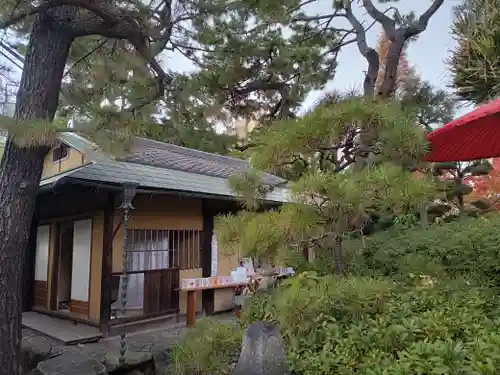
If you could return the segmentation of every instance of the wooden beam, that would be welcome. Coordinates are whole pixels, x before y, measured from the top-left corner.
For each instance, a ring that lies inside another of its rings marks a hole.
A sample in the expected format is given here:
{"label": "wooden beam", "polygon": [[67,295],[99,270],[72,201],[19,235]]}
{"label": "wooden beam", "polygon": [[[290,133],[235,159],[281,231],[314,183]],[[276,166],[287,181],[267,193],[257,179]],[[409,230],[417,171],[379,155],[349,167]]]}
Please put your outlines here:
{"label": "wooden beam", "polygon": [[106,203],[107,195],[107,191],[100,189],[71,185],[73,186],[62,186],[57,191],[47,192],[39,195],[38,200],[39,220],[43,221],[48,219],[75,216],[101,210]]}
{"label": "wooden beam", "polygon": [[[202,204],[203,226],[202,253],[202,277],[211,277],[212,255],[212,238],[214,226],[214,211],[208,207],[208,201],[203,199]],[[207,314],[212,314],[214,311],[214,290],[204,290],[202,293],[202,306]]]}
{"label": "wooden beam", "polygon": [[103,241],[103,246],[101,276],[101,293],[100,316],[100,328],[101,332],[105,337],[109,332],[109,325],[111,309],[112,261],[113,240],[114,234],[114,227],[113,223],[115,203],[115,193],[109,191],[106,204],[104,208]]}

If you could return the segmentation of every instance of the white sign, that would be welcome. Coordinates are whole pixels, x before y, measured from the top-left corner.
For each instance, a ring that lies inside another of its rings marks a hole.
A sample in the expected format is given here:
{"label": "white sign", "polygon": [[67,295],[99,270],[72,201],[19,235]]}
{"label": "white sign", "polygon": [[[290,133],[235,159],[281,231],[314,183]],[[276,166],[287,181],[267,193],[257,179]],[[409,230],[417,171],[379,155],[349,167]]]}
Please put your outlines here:
{"label": "white sign", "polygon": [[211,275],[212,277],[217,276],[218,268],[218,246],[216,236],[214,232],[212,236],[211,251],[211,256],[212,254],[211,263]]}

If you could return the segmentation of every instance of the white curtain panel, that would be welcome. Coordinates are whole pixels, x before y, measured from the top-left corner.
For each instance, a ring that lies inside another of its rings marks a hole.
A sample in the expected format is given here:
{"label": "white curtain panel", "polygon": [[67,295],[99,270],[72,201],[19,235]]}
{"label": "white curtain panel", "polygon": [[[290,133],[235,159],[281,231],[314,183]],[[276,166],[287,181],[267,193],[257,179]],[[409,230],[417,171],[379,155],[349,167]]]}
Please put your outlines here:
{"label": "white curtain panel", "polygon": [[[132,258],[132,271],[144,271],[169,268],[169,241],[167,232],[159,232],[164,235],[145,237],[147,238],[135,238],[134,243],[134,250],[130,255]],[[126,310],[140,310],[144,308],[144,273],[129,274],[129,279],[127,289],[126,306]],[[122,287],[123,275],[120,279],[120,287],[117,301],[113,305],[113,309],[121,310],[120,292]]]}

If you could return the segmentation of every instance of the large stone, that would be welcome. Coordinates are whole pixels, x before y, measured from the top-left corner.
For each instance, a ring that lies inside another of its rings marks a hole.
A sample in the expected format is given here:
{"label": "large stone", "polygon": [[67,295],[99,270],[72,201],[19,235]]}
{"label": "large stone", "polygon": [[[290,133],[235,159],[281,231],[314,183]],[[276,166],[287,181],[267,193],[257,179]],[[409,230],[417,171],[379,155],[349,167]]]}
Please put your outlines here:
{"label": "large stone", "polygon": [[64,352],[64,354],[58,356],[39,363],[36,369],[33,373],[39,375],[64,375],[68,374],[75,375],[107,375],[106,368],[103,364],[81,352],[82,351],[72,350]]}
{"label": "large stone", "polygon": [[154,362],[154,366],[157,374],[167,374],[168,369],[171,361],[171,346],[154,345],[152,352]]}
{"label": "large stone", "polygon": [[[152,362],[152,352],[136,352],[131,350],[127,350],[125,354],[125,361],[123,367],[130,368],[135,368],[148,363]],[[114,351],[110,350],[107,354],[105,358],[102,363],[104,364],[108,372],[114,371],[122,367],[119,360],[120,359],[120,355],[119,351]]]}
{"label": "large stone", "polygon": [[290,373],[281,336],[278,329],[273,324],[266,322],[256,322],[248,327],[244,335],[243,340],[241,353],[237,364],[232,375],[287,375]]}
{"label": "large stone", "polygon": [[23,373],[26,373],[33,369],[35,369],[39,362],[61,355],[63,351],[60,345],[51,339],[38,334],[34,332],[26,332],[23,329],[23,335],[21,345],[21,350]]}

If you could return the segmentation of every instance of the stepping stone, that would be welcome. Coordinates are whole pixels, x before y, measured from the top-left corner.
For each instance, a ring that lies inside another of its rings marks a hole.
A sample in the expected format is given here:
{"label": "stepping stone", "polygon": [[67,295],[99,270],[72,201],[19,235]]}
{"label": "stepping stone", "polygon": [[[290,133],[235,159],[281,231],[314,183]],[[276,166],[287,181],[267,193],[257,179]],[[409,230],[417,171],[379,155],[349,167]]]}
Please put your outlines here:
{"label": "stepping stone", "polygon": [[40,375],[65,375],[69,374],[74,375],[107,375],[106,368],[103,364],[81,352],[75,351],[68,351],[58,356],[39,363],[37,367],[33,372],[33,374]]}

